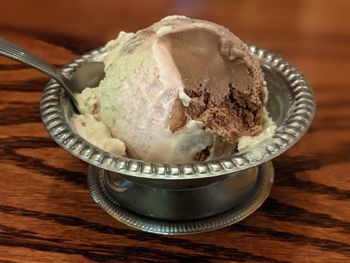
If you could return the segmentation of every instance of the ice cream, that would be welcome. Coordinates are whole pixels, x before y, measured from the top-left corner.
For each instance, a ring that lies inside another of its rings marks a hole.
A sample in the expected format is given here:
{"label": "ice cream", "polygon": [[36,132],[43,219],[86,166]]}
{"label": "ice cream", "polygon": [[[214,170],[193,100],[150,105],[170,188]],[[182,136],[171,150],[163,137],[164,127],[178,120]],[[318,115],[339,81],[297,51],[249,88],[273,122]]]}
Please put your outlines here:
{"label": "ice cream", "polygon": [[[225,28],[210,22],[179,16],[169,16],[147,28],[134,33],[121,32],[116,40],[110,41],[106,46],[107,53],[101,59],[105,65],[105,78],[100,82],[99,87],[86,89],[77,97],[82,115],[75,118],[77,130],[84,138],[102,149],[118,154],[146,161],[169,163],[182,163],[215,159],[231,154],[236,150],[240,138],[248,138],[262,134],[258,140],[271,136],[271,132],[262,132],[265,126],[264,107],[267,97],[266,84],[258,61],[250,52],[247,45]],[[241,143],[242,149],[246,149],[246,143]],[[268,129],[274,131],[273,122]]]}

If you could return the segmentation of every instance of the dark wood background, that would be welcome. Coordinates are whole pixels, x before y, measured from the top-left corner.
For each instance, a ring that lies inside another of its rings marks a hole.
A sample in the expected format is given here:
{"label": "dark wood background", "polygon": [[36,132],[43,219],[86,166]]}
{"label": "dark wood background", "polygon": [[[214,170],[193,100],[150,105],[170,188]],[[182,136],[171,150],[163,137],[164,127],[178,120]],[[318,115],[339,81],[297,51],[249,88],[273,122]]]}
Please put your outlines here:
{"label": "dark wood background", "polygon": [[350,1],[346,0],[302,0],[238,1],[220,0],[136,1],[90,0],[70,1],[8,0],[0,3],[0,35],[18,43],[57,66],[61,66],[84,52],[102,45],[108,40],[116,36],[120,30],[133,31],[145,27],[169,14],[183,14],[193,17],[210,20],[227,27],[246,42],[253,43],[282,55],[303,72],[314,88],[318,105],[317,114],[310,130],[296,146],[275,160],[276,180],[270,197],[258,211],[240,223],[214,232],[189,236],[167,237],[143,233],[123,225],[102,211],[92,200],[86,182],[87,165],[63,150],[50,139],[41,122],[39,115],[39,103],[42,90],[48,80],[46,76],[7,59],[0,58],[0,228],[0,262],[60,262],[119,261],[124,262],[141,261],[166,262],[185,261],[294,262],[350,262],[350,37]]}

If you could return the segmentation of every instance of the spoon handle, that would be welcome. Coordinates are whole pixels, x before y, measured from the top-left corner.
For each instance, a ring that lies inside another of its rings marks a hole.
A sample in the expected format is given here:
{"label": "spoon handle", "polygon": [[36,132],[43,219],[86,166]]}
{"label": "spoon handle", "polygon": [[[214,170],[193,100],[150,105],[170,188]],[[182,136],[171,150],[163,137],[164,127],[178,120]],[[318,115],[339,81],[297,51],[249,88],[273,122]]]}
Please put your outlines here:
{"label": "spoon handle", "polygon": [[0,55],[2,55],[15,60],[21,62],[38,70],[52,77],[58,81],[61,85],[70,99],[76,107],[77,109],[78,105],[73,93],[69,86],[68,81],[65,77],[63,77],[60,71],[56,68],[50,64],[34,55],[30,52],[5,39],[0,36]]}
{"label": "spoon handle", "polygon": [[56,78],[60,74],[57,69],[48,63],[37,57],[28,51],[5,39],[1,37],[0,38],[0,54],[7,57],[23,63],[35,68],[49,75],[54,78]]}

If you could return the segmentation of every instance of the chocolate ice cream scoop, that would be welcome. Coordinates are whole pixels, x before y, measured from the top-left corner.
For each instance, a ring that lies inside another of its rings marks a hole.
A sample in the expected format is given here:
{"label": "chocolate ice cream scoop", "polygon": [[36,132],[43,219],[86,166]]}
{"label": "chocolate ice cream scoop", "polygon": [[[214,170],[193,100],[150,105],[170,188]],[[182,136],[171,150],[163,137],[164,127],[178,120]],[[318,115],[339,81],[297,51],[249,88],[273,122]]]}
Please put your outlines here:
{"label": "chocolate ice cream scoop", "polygon": [[[258,62],[249,52],[246,45],[236,37],[229,38],[231,42],[225,44],[232,45],[232,50],[228,55],[223,52],[221,37],[216,31],[196,27],[186,30],[167,34],[160,39],[161,45],[167,48],[180,74],[184,88],[184,92],[192,99],[187,108],[183,106],[186,118],[203,122],[205,128],[222,137],[225,141],[233,143],[243,135],[256,136],[262,129],[261,117],[266,91],[263,75]],[[173,111],[182,112],[175,103]],[[180,115],[179,120],[184,118]]]}

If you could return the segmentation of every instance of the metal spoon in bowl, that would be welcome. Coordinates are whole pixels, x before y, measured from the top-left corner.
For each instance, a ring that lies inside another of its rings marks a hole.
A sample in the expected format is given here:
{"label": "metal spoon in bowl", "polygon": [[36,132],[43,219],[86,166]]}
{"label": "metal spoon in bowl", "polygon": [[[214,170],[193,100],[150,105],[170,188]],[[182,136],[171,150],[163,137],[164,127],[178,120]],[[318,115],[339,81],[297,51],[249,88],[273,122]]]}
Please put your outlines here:
{"label": "metal spoon in bowl", "polygon": [[0,55],[2,55],[20,62],[40,71],[50,76],[56,80],[62,87],[69,98],[72,102],[78,112],[79,112],[78,104],[75,98],[74,93],[79,93],[86,87],[94,87],[98,85],[100,81],[104,78],[104,65],[102,62],[92,61],[84,64],[79,67],[73,74],[72,78],[67,78],[63,75],[59,69],[39,58],[34,55],[30,52],[5,39],[0,36]]}

